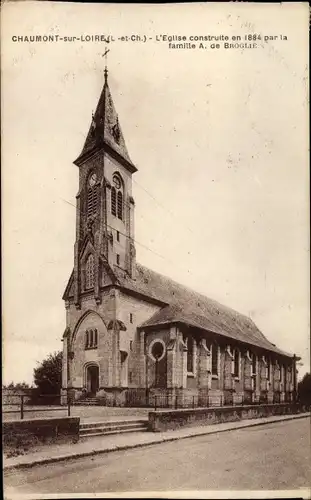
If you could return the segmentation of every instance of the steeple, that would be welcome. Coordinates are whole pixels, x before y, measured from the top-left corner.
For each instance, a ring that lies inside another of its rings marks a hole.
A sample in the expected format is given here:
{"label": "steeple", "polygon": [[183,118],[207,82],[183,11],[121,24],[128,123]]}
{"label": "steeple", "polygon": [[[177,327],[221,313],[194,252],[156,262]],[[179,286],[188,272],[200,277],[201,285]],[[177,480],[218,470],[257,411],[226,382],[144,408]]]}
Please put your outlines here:
{"label": "steeple", "polygon": [[117,113],[114,106],[108,82],[108,71],[105,67],[104,76],[104,84],[95,113],[93,113],[88,133],[81,153],[74,163],[79,167],[79,190],[76,197],[76,237],[74,253],[74,270],[72,278],[72,286],[74,290],[74,301],[78,309],[81,304],[81,295],[86,294],[93,294],[97,305],[101,300],[101,288],[108,285],[109,280],[116,279],[115,270],[120,270],[130,278],[135,279],[136,260],[135,255],[134,230],[134,200],[132,196],[132,174],[137,171],[129,156]]}
{"label": "steeple", "polygon": [[98,150],[105,149],[110,153],[115,155],[117,160],[121,162],[132,173],[137,171],[129,156],[122,131],[112,98],[108,82],[108,71],[106,66],[104,73],[104,86],[95,112],[92,116],[91,124],[81,153],[74,163],[79,166],[91,155]]}

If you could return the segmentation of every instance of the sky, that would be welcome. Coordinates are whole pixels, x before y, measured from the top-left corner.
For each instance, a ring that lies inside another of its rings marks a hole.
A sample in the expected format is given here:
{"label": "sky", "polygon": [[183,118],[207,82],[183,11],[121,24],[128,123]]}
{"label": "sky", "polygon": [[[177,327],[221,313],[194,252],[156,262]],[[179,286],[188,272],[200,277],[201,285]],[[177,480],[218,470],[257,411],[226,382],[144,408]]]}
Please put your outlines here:
{"label": "sky", "polygon": [[[33,368],[49,354],[62,348],[61,340],[65,327],[65,309],[62,296],[73,267],[73,248],[75,236],[75,197],[78,191],[78,168],[72,163],[81,151],[104,81],[104,42],[13,42],[12,36],[55,34],[61,36],[112,35],[117,41],[110,41],[108,54],[109,84],[130,157],[138,169],[133,178],[133,193],[136,205],[135,228],[137,261],[251,317],[267,338],[285,351],[301,356],[300,376],[310,370],[309,333],[309,309],[308,44],[309,4],[253,4],[229,3],[186,5],[108,5],[23,2],[6,4],[2,18],[2,123],[3,339],[3,382],[32,382]],[[257,48],[212,49],[209,41],[203,49],[171,49],[160,35],[185,35],[244,36],[250,34],[262,34]],[[120,41],[119,36],[146,35],[148,41]]]}

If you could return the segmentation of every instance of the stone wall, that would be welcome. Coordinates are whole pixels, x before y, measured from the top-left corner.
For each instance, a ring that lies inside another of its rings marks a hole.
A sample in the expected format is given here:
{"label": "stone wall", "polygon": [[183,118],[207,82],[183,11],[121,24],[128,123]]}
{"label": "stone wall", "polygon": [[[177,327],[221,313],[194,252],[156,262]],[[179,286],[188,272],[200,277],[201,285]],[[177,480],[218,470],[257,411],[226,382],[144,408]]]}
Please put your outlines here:
{"label": "stone wall", "polygon": [[118,294],[117,309],[116,314],[117,318],[123,322],[126,327],[126,331],[124,335],[126,339],[128,356],[128,374],[129,372],[128,383],[128,387],[144,387],[146,379],[144,371],[145,364],[144,339],[143,332],[138,332],[137,327],[152,316],[160,307],[129,295],[119,290]]}
{"label": "stone wall", "polygon": [[[106,325],[114,318],[115,304],[115,300],[113,294],[108,291],[102,292],[102,303],[97,305],[93,297],[86,296],[81,299],[81,309],[77,309],[72,302],[67,309],[67,326],[70,332],[69,336],[63,339],[63,359],[62,382],[62,388],[66,390],[69,381],[74,389],[82,391],[85,384],[85,372],[84,367],[86,362],[93,362],[99,365],[101,378],[100,383],[103,386],[111,383],[112,375],[112,369],[110,357],[110,350],[107,344],[111,343],[111,335],[108,335]],[[85,329],[95,327],[98,331],[98,348],[89,351],[85,351]],[[74,351],[74,358],[69,360],[69,380],[67,376],[67,359],[68,351]]]}
{"label": "stone wall", "polygon": [[160,410],[149,412],[149,431],[158,432],[177,429],[181,427],[203,426],[226,422],[237,421],[247,419],[266,417],[274,415],[293,414],[299,412],[299,407],[293,404],[291,405],[282,404],[278,405],[256,405],[230,407],[212,408],[183,409],[177,410]]}
{"label": "stone wall", "polygon": [[[79,326],[74,332],[74,338],[71,347],[74,353],[74,357],[71,361],[70,366],[70,370],[71,380],[73,387],[78,389],[86,386],[86,378],[85,367],[87,364],[94,363],[99,367],[100,375],[99,386],[104,386],[112,384],[112,363],[111,356],[113,335],[108,331],[102,317],[95,311],[87,314],[83,319]],[[98,334],[98,347],[94,349],[85,350],[85,333],[87,329],[95,329],[96,327]]]}
{"label": "stone wall", "polygon": [[6,421],[2,423],[3,441],[4,448],[15,448],[24,446],[25,444],[33,446],[40,443],[63,442],[75,442],[79,440],[79,433],[80,417],[57,417],[55,418],[50,418],[26,420]]}

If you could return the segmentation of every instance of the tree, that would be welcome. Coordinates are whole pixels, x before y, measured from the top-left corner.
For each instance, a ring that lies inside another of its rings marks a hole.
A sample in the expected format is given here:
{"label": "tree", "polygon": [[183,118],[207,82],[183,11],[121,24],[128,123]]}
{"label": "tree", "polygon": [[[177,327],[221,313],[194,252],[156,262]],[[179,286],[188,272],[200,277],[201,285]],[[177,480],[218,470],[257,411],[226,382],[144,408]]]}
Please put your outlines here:
{"label": "tree", "polygon": [[302,379],[298,384],[298,398],[300,403],[307,405],[311,405],[311,375],[310,373],[306,373]]}
{"label": "tree", "polygon": [[30,389],[30,385],[25,382],[21,382],[16,383],[12,382],[11,383],[7,385],[3,385],[3,389],[7,389],[17,391],[23,390]]}
{"label": "tree", "polygon": [[62,360],[62,352],[60,351],[50,355],[39,364],[39,366],[34,369],[34,381],[40,395],[55,395],[60,393],[61,387]]}

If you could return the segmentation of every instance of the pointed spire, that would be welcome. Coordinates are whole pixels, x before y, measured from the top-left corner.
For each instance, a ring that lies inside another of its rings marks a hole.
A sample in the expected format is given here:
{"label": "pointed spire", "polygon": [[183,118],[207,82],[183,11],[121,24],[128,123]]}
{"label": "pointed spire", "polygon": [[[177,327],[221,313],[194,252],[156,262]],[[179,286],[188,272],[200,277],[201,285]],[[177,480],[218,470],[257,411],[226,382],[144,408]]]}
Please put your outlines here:
{"label": "pointed spire", "polygon": [[[89,154],[98,149],[107,149],[117,154],[119,160],[123,160],[125,165],[132,173],[137,170],[130,159],[120,125],[118,115],[115,109],[111,95],[110,89],[108,83],[108,72],[107,65],[105,65],[104,74],[104,84],[98,104],[95,113],[92,113],[92,119],[91,124],[82,152],[74,163],[80,165]],[[110,50],[106,50],[104,54],[105,58]]]}

